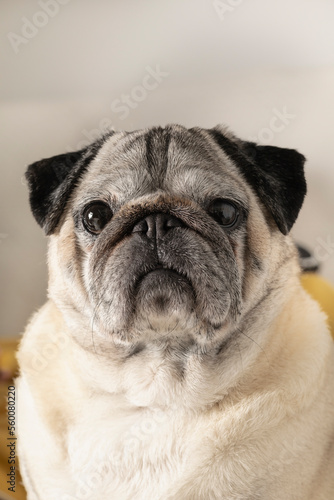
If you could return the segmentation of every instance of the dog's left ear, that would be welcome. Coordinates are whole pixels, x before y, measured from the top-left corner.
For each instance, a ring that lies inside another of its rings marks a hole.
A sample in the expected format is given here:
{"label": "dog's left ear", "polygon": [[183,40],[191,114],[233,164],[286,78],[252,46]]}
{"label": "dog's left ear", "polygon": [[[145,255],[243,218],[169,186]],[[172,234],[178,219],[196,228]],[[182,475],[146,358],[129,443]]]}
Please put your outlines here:
{"label": "dog's left ear", "polygon": [[259,198],[270,212],[279,229],[284,235],[288,234],[298,215],[306,193],[306,183],[304,173],[304,168],[305,157],[295,150],[271,146],[260,146],[253,142],[239,140],[228,133],[223,133],[218,127],[208,131],[218,144],[233,161],[247,181],[252,186]]}

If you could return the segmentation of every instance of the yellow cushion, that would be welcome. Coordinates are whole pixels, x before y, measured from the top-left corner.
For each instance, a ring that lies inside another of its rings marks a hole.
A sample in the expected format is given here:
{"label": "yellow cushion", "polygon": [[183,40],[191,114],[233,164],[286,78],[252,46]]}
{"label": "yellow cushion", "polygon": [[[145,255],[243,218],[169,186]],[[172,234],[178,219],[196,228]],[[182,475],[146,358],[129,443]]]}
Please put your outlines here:
{"label": "yellow cushion", "polygon": [[301,277],[301,281],[304,288],[316,301],[318,301],[322,309],[326,314],[328,319],[328,323],[334,340],[334,287],[327,281],[323,278],[317,274],[313,273],[304,273]]}

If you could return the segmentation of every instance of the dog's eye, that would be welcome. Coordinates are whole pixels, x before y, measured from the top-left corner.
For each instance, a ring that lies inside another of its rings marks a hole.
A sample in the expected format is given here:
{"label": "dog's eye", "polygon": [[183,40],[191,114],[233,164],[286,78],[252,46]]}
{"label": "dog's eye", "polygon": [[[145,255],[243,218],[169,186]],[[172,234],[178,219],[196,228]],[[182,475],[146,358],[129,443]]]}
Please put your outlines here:
{"label": "dog's eye", "polygon": [[208,210],[210,214],[219,224],[226,228],[230,228],[236,225],[239,220],[239,211],[235,205],[231,202],[226,200],[218,199],[213,201],[210,205]]}
{"label": "dog's eye", "polygon": [[95,234],[99,234],[103,229],[105,225],[109,222],[112,217],[112,212],[110,208],[106,203],[100,202],[94,202],[87,206],[84,211],[82,218],[85,229],[91,233]]}

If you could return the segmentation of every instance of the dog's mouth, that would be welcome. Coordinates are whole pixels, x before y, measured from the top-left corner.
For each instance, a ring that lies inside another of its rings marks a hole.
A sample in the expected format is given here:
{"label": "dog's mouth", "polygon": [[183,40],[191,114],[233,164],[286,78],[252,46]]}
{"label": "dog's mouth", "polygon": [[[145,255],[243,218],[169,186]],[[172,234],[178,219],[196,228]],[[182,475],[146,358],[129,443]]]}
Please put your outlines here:
{"label": "dog's mouth", "polygon": [[178,270],[169,266],[167,266],[161,263],[159,263],[154,266],[154,268],[150,270],[139,278],[140,280],[149,275],[151,276],[166,275],[177,277],[181,277],[181,278],[185,279],[191,283],[191,282],[189,278],[186,273],[182,270]]}
{"label": "dog's mouth", "polygon": [[152,278],[160,276],[168,276],[176,278],[180,278],[187,281],[192,288],[193,288],[191,279],[186,272],[182,269],[178,269],[169,265],[158,262],[151,267],[140,274],[137,280],[137,286],[143,279],[148,278]]}
{"label": "dog's mouth", "polygon": [[149,281],[152,287],[155,281],[158,286],[162,284],[165,280],[170,282],[174,279],[176,283],[180,281],[186,282],[191,289],[194,290],[191,280],[185,271],[166,265],[162,263],[158,262],[153,266],[139,275],[136,285],[136,290],[138,290],[144,281]]}
{"label": "dog's mouth", "polygon": [[135,302],[138,310],[149,312],[154,311],[159,316],[165,317],[171,315],[176,310],[183,307],[188,311],[194,308],[196,300],[196,294],[191,281],[185,272],[170,266],[167,266],[160,262],[147,270],[138,277],[135,289]]}

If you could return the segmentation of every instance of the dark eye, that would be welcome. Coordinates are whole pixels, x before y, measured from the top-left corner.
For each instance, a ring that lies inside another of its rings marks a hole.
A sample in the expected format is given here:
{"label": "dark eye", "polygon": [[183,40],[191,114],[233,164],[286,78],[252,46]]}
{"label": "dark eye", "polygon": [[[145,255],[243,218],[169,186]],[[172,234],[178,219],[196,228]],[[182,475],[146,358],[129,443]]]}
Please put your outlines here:
{"label": "dark eye", "polygon": [[239,220],[239,211],[235,205],[231,202],[221,199],[217,199],[212,202],[208,210],[210,214],[219,224],[226,228],[230,228],[236,225]]}
{"label": "dark eye", "polygon": [[103,229],[106,224],[111,220],[113,214],[110,208],[106,203],[100,202],[94,202],[87,206],[84,211],[82,218],[85,229],[91,233],[95,234],[99,234]]}

